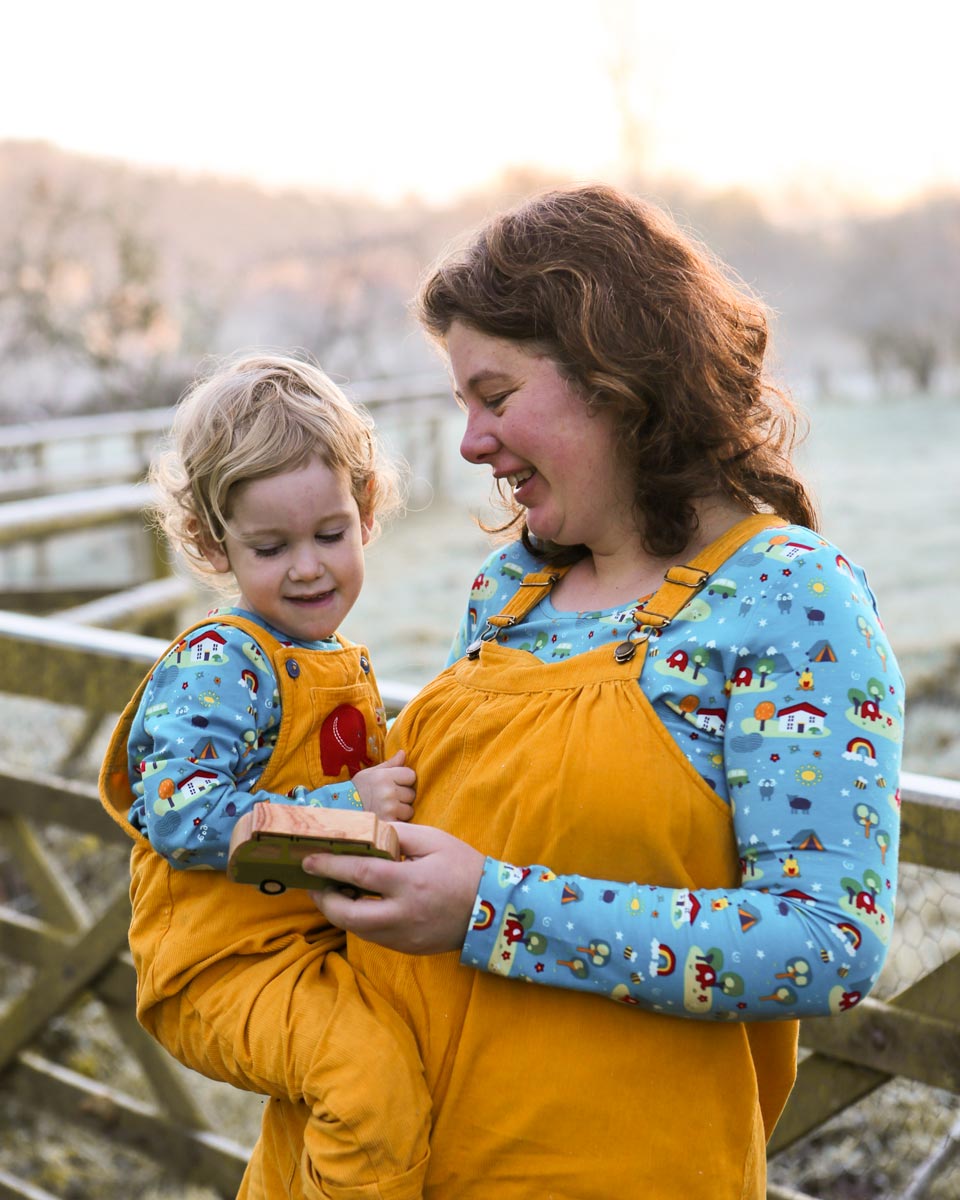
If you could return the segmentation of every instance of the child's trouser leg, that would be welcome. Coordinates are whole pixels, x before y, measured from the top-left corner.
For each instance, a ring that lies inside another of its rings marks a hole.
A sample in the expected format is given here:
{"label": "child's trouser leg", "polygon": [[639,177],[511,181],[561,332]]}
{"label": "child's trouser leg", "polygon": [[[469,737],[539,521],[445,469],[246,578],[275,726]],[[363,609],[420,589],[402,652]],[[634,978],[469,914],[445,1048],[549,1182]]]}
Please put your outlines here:
{"label": "child's trouser leg", "polygon": [[274,1126],[280,1113],[289,1129],[275,1130],[267,1145],[258,1144],[257,1154],[268,1159],[257,1167],[240,1195],[258,1196],[257,1172],[285,1172],[274,1159],[300,1155],[299,1185],[280,1194],[320,1200],[419,1200],[429,1152],[430,1102],[414,1038],[406,1025],[363,977],[356,975],[342,956],[296,938],[292,945],[263,955],[232,957],[201,970],[180,992],[141,1007],[140,1016],[146,1028],[179,1060],[204,1074],[293,1104],[268,1105]]}
{"label": "child's trouser leg", "polygon": [[[297,1156],[304,1142],[305,1129],[308,1123],[308,1111],[304,1105],[272,1098],[265,1107],[260,1135],[237,1194],[237,1200],[276,1200],[280,1197],[303,1200],[312,1193],[303,1191],[303,1176],[300,1171]],[[399,1200],[411,1194],[410,1186],[422,1187],[421,1172],[417,1172],[418,1179],[406,1181],[400,1178],[382,1183],[354,1188],[335,1189],[329,1194],[339,1200]]]}

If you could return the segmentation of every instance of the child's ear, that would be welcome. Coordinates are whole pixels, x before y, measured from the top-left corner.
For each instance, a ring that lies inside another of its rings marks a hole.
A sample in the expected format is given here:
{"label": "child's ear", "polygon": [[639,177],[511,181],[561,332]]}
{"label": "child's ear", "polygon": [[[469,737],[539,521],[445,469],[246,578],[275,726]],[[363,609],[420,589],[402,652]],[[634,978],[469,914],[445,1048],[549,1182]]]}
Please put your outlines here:
{"label": "child's ear", "polygon": [[375,523],[375,517],[372,508],[365,512],[360,510],[361,538],[362,545],[366,546],[371,540]]}
{"label": "child's ear", "polygon": [[197,544],[204,558],[217,573],[229,573],[231,568],[227,554],[222,543],[216,540],[207,530],[197,535]]}
{"label": "child's ear", "polygon": [[362,545],[367,545],[371,539],[375,525],[375,519],[374,494],[375,490],[373,480],[369,480],[362,495],[357,502],[360,516]]}

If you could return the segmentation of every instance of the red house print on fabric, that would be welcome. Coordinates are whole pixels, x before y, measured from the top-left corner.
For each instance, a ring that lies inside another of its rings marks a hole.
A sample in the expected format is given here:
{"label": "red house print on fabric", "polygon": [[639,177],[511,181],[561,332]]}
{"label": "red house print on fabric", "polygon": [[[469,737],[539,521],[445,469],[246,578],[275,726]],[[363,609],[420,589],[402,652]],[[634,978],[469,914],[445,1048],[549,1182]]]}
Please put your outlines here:
{"label": "red house print on fabric", "polygon": [[193,662],[208,662],[213,656],[221,657],[225,643],[225,638],[213,631],[208,630],[200,634],[189,642],[189,646]]}
{"label": "red house print on fabric", "polygon": [[782,708],[777,715],[779,726],[784,732],[800,734],[823,728],[826,712],[806,702],[802,702]]}
{"label": "red house print on fabric", "polygon": [[721,708],[701,708],[696,711],[697,726],[706,732],[722,734],[726,721],[726,710]]}
{"label": "red house print on fabric", "polygon": [[179,791],[183,794],[189,796],[196,796],[211,787],[217,781],[218,777],[216,773],[203,770],[198,770],[187,776],[180,782]]}
{"label": "red house print on fabric", "polygon": [[784,556],[792,560],[801,554],[811,552],[814,547],[794,541],[784,543],[783,550]]}

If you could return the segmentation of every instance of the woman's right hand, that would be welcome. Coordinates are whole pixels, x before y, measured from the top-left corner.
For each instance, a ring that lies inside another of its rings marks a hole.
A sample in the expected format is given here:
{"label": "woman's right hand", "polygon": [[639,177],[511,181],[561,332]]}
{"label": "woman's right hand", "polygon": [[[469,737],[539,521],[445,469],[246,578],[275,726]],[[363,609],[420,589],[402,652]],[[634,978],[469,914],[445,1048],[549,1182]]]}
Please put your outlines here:
{"label": "woman's right hand", "polygon": [[396,824],[403,858],[397,862],[377,858],[324,853],[310,855],[302,862],[306,872],[323,877],[324,885],[311,894],[315,903],[332,924],[382,946],[408,954],[435,954],[461,949],[465,939],[485,862],[485,856],[456,837],[430,826]]}

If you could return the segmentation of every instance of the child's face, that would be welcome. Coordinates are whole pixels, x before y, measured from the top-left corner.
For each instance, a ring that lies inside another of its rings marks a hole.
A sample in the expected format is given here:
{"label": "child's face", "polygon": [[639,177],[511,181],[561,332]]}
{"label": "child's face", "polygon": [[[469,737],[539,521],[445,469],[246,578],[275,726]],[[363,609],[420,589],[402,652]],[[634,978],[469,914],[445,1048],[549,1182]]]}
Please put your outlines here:
{"label": "child's face", "polygon": [[207,548],[207,558],[217,572],[233,572],[241,592],[240,604],[295,640],[310,641],[329,637],[335,632],[358,598],[364,578],[363,548],[370,536],[371,520],[362,518],[345,474],[332,470],[316,458],[304,467],[238,485],[230,497],[230,529],[222,544]]}

